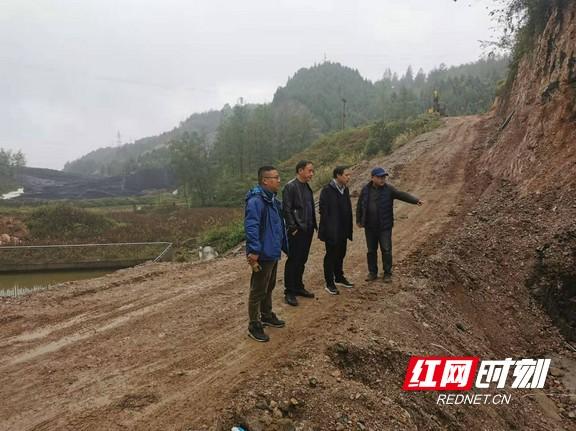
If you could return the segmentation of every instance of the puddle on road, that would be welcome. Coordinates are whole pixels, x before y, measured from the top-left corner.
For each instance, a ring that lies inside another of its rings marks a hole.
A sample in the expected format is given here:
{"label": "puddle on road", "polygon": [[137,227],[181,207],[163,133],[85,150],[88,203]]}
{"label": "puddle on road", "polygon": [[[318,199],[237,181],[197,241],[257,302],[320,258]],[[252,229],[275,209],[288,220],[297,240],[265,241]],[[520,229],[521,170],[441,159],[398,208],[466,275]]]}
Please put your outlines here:
{"label": "puddle on road", "polygon": [[95,278],[113,272],[112,270],[61,270],[57,271],[36,272],[22,273],[10,273],[0,274],[0,297],[8,297],[19,296],[38,291],[43,290],[51,286],[68,281],[72,281]]}

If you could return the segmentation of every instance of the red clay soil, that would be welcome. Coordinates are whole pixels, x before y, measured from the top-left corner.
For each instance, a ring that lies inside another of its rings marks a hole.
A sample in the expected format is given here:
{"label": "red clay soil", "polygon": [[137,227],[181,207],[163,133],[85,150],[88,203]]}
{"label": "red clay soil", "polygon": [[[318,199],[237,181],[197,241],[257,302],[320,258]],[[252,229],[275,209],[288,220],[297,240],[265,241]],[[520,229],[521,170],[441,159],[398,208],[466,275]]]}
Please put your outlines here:
{"label": "red clay soil", "polygon": [[[390,169],[392,183],[426,201],[422,208],[397,202],[394,235],[395,277],[393,283],[366,282],[365,242],[362,230],[357,229],[345,265],[346,275],[357,284],[334,297],[323,291],[323,244],[315,240],[305,276],[306,285],[317,297],[292,308],[282,303],[282,275],[274,295],[275,311],[288,322],[284,329],[268,329],[270,343],[257,343],[247,337],[247,297],[250,272],[242,254],[199,264],[148,264],[89,281],[70,282],[39,294],[0,302],[0,430],[229,430],[235,423],[251,430],[275,430],[516,429],[543,430],[574,429],[574,353],[523,282],[531,273],[532,256],[523,260],[526,266],[516,278],[508,265],[521,264],[512,230],[506,229],[505,243],[494,243],[490,249],[476,248],[501,221],[496,214],[484,214],[474,206],[501,205],[505,213],[509,194],[485,202],[476,175],[479,146],[489,138],[494,125],[491,117],[447,118],[443,127],[419,137],[387,157],[354,167],[353,192],[369,180],[369,169],[379,163]],[[486,359],[553,357],[554,376],[548,376],[545,390],[502,390],[512,395],[511,405],[437,406],[435,393],[401,391],[408,358],[413,355],[474,355]],[[505,226],[523,230],[522,220],[507,221]],[[563,208],[563,220],[575,213]],[[522,251],[525,236],[516,234]]]}
{"label": "red clay soil", "polygon": [[15,237],[20,240],[24,240],[28,238],[29,233],[27,228],[25,224],[20,220],[14,217],[8,216],[0,216],[0,235],[4,234],[8,235],[12,238]]}

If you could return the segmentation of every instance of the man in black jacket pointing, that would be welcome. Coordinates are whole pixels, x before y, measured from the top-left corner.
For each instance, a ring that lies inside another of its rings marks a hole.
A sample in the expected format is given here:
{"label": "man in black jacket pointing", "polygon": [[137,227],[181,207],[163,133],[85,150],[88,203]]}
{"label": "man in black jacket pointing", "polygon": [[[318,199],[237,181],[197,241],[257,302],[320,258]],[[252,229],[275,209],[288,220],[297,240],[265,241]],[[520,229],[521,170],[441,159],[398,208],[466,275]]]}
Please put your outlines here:
{"label": "man in black jacket pointing", "polygon": [[324,274],[326,284],[325,288],[327,292],[333,295],[339,294],[336,284],[350,289],[354,285],[345,278],[343,270],[343,263],[347,249],[347,241],[353,239],[353,215],[349,192],[347,185],[350,181],[351,173],[349,168],[345,166],[339,166],[334,169],[332,181],[322,189],[319,200],[320,221],[318,233],[319,239],[325,243],[326,253],[324,259]]}
{"label": "man in black jacket pointing", "polygon": [[376,280],[378,273],[377,256],[379,245],[383,256],[384,282],[390,282],[392,275],[392,230],[394,222],[393,205],[395,199],[421,206],[423,201],[405,192],[399,191],[385,181],[388,173],[380,166],[372,170],[371,174],[372,178],[371,182],[364,186],[358,199],[356,215],[358,227],[365,229],[366,241],[368,250],[367,255],[367,260],[369,273],[366,281]]}

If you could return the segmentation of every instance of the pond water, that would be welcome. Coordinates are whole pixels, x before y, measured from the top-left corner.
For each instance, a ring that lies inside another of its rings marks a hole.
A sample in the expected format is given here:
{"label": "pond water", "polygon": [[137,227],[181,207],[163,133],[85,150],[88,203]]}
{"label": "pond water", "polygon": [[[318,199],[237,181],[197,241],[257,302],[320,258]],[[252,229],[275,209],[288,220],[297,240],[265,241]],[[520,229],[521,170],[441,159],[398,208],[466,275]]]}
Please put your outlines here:
{"label": "pond water", "polygon": [[17,294],[24,294],[34,290],[40,290],[45,287],[65,282],[99,277],[106,274],[113,272],[113,270],[61,270],[57,271],[34,272],[20,273],[0,273],[0,296],[14,296],[14,289],[17,288]]}

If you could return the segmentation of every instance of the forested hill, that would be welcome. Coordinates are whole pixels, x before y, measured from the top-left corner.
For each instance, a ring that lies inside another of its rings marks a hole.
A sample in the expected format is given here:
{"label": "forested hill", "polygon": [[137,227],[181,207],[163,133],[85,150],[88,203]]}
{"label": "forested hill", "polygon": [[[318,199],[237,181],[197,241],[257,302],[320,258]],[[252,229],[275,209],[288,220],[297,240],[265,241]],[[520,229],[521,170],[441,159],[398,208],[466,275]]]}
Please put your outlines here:
{"label": "forested hill", "polygon": [[375,118],[377,114],[375,86],[372,82],[362,77],[358,71],[341,65],[337,63],[325,62],[310,68],[302,68],[294,76],[290,78],[285,86],[278,88],[274,96],[273,104],[280,104],[288,100],[293,100],[307,107],[317,120],[322,131],[332,131],[342,127],[343,98],[346,102],[346,123],[354,126],[365,123]]}
{"label": "forested hill", "polygon": [[[64,171],[110,176],[127,174],[145,168],[166,168],[171,160],[167,144],[182,138],[185,132],[195,132],[202,138],[201,143],[211,154],[211,162],[217,165],[230,166],[238,159],[238,154],[253,147],[264,148],[252,162],[277,162],[288,158],[310,145],[320,134],[341,129],[344,98],[346,105],[345,127],[352,127],[375,121],[403,120],[426,112],[432,105],[432,94],[436,89],[439,93],[440,105],[446,115],[461,115],[485,112],[494,100],[498,83],[505,78],[508,60],[504,58],[488,58],[473,63],[448,68],[442,65],[426,74],[421,69],[415,74],[410,66],[403,75],[399,76],[389,70],[383,71],[382,78],[375,82],[365,79],[358,71],[337,63],[327,62],[298,70],[288,81],[285,86],[278,88],[271,104],[226,106],[222,110],[194,114],[171,131],[117,147],[101,148],[65,165]],[[253,166],[241,162],[234,170],[241,176]]]}
{"label": "forested hill", "polygon": [[219,111],[214,110],[202,113],[193,114],[179,125],[170,131],[161,134],[157,136],[147,137],[137,140],[133,143],[129,143],[113,147],[104,147],[91,152],[76,160],[66,163],[63,170],[70,173],[101,175],[108,176],[121,175],[128,171],[133,171],[139,161],[146,159],[145,154],[155,149],[166,146],[169,142],[179,137],[185,132],[196,132],[205,137],[208,144],[213,143],[216,137],[218,128],[223,118],[231,109],[228,105]]}
{"label": "forested hill", "polygon": [[273,103],[277,104],[289,100],[302,104],[312,113],[323,131],[333,131],[342,127],[343,98],[346,104],[346,126],[358,126],[373,120],[396,120],[416,116],[424,112],[432,106],[433,91],[438,91],[440,103],[446,115],[452,116],[481,113],[486,111],[493,102],[499,82],[503,82],[506,75],[508,59],[503,57],[480,59],[476,62],[448,68],[443,64],[426,74],[421,68],[416,74],[410,66],[401,77],[387,69],[379,80],[373,83],[362,77],[358,71],[335,63],[327,62],[308,68],[301,69],[289,79],[285,87],[280,87],[275,94]]}

